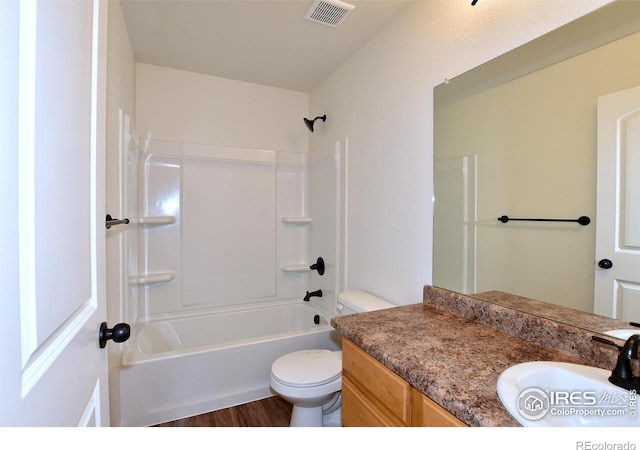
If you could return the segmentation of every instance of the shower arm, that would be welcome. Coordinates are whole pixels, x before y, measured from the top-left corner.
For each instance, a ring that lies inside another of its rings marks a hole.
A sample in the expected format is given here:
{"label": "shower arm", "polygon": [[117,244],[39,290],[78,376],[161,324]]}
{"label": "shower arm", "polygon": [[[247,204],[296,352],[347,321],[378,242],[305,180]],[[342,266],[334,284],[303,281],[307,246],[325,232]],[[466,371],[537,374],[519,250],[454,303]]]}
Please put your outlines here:
{"label": "shower arm", "polygon": [[316,117],[312,120],[305,118],[303,118],[304,122],[309,130],[312,132],[314,132],[314,124],[316,120],[321,119],[325,123],[327,116],[325,115],[322,116],[318,116]]}

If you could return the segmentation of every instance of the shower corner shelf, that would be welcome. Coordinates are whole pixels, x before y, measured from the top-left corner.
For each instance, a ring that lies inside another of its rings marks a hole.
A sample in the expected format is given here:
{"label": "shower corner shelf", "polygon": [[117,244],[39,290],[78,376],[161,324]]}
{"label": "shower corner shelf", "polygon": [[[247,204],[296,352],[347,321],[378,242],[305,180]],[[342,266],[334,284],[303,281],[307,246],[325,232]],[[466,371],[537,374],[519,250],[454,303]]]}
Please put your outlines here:
{"label": "shower corner shelf", "polygon": [[312,222],[312,217],[301,216],[299,217],[282,217],[281,220],[284,223],[296,224],[303,225],[308,224]]}
{"label": "shower corner shelf", "polygon": [[157,272],[155,273],[148,273],[137,276],[130,278],[131,284],[146,285],[157,283],[168,282],[175,278],[175,272]]}
{"label": "shower corner shelf", "polygon": [[155,225],[172,224],[176,222],[176,216],[145,216],[131,219],[131,222],[144,225]]}
{"label": "shower corner shelf", "polygon": [[310,265],[306,264],[285,264],[281,266],[281,270],[285,272],[306,272],[311,270]]}

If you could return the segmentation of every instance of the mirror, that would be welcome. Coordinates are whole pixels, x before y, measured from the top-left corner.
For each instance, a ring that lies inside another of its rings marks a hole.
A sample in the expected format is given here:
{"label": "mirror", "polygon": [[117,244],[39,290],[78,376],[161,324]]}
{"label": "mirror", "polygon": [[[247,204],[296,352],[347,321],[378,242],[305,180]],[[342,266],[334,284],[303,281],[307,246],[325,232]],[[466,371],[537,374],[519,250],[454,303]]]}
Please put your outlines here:
{"label": "mirror", "polygon": [[[595,265],[597,97],[640,85],[640,2],[617,1],[436,87],[434,94],[434,260],[433,285],[498,302],[500,295],[485,294],[490,291],[499,291],[593,313]],[[522,221],[503,223],[497,219],[504,215],[514,218],[576,219],[582,216],[590,217],[590,223]],[[544,316],[544,309],[535,312]]]}

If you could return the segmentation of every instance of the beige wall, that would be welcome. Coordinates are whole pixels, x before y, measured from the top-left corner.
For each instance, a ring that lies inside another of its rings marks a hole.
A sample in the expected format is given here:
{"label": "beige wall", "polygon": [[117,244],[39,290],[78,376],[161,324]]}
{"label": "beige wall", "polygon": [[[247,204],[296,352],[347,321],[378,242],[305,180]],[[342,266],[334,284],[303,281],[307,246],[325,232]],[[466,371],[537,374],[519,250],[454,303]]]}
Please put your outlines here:
{"label": "beige wall", "polygon": [[555,2],[536,0],[521,2],[499,0],[479,3],[473,8],[466,1],[416,2],[311,93],[310,115],[328,114],[327,122],[311,137],[311,149],[347,136],[349,142],[348,173],[347,255],[346,282],[349,288],[361,288],[399,304],[421,302],[423,285],[431,283],[432,266],[433,160],[433,88],[444,81],[495,57],[605,4],[608,0]]}
{"label": "beige wall", "polygon": [[136,109],[136,125],[140,136],[163,140],[238,147],[260,148],[281,151],[306,153],[309,133],[303,122],[308,110],[308,94],[294,91],[264,86],[162,67],[137,63]]}
{"label": "beige wall", "polygon": [[[476,154],[478,163],[477,221],[477,291],[500,290],[549,301],[587,311],[593,311],[594,254],[595,250],[597,97],[640,85],[640,69],[637,58],[640,47],[640,33],[633,35],[468,98],[440,108],[436,112],[436,136],[437,160],[443,160],[468,154]],[[574,224],[499,223],[496,219],[503,215],[512,217],[575,218],[586,214],[593,222],[585,227]]]}

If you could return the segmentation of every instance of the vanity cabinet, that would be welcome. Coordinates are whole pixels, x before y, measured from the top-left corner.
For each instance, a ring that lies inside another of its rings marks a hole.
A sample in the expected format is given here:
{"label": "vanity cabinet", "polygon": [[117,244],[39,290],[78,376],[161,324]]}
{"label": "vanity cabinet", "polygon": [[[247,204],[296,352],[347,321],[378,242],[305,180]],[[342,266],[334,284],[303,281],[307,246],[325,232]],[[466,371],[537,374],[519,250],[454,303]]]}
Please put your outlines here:
{"label": "vanity cabinet", "polygon": [[465,424],[419,391],[348,339],[343,338],[342,421],[344,427],[387,426],[466,426]]}
{"label": "vanity cabinet", "polygon": [[343,349],[342,421],[344,426],[406,426],[410,424],[411,416],[411,386],[392,371],[387,368],[348,339],[343,338]]}
{"label": "vanity cabinet", "polygon": [[412,387],[412,426],[421,427],[463,427],[467,426],[466,424],[435,402],[416,389]]}

